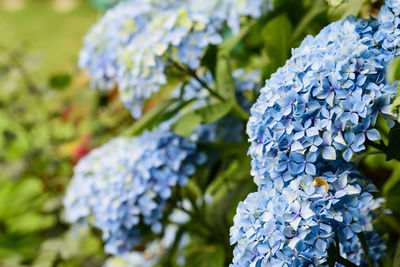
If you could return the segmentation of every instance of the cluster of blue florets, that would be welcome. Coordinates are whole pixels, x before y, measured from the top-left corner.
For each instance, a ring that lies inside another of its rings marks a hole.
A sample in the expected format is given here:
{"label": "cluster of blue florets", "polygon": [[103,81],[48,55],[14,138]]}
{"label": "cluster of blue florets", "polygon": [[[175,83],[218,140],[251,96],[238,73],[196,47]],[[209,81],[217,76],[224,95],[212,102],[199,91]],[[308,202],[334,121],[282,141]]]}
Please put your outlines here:
{"label": "cluster of blue florets", "polygon": [[[282,183],[270,184],[257,192],[250,194],[245,201],[239,204],[237,214],[234,218],[234,225],[231,229],[231,243],[237,243],[234,252],[233,266],[250,266],[258,264],[262,266],[319,266],[327,262],[327,249],[337,236],[342,245],[342,254],[346,257],[352,254],[351,260],[357,264],[363,263],[362,250],[355,250],[353,246],[360,246],[357,234],[363,232],[374,234],[371,221],[375,216],[373,211],[380,207],[380,200],[374,200],[371,194],[376,188],[361,178],[358,172],[354,171],[355,165],[343,161],[329,162],[319,159],[317,179],[310,175],[299,176],[286,185]],[[376,257],[380,257],[386,246],[382,245],[380,250],[374,252]]]}
{"label": "cluster of blue florets", "polygon": [[86,68],[92,79],[93,86],[109,89],[118,84],[121,98],[134,117],[140,117],[143,101],[167,82],[165,71],[171,62],[190,69],[195,69],[199,67],[201,59],[208,45],[216,45],[223,41],[222,33],[226,23],[235,34],[239,29],[241,16],[259,17],[267,10],[271,9],[272,1],[252,0],[235,0],[223,1],[219,0],[203,1],[189,1],[132,0],[122,2],[107,12],[103,18],[95,25],[85,39],[85,44],[80,57],[80,66]]}
{"label": "cluster of blue florets", "polygon": [[393,119],[390,103],[396,92],[396,84],[388,84],[385,78],[386,67],[393,58],[393,54],[377,46],[372,37],[376,28],[374,24],[351,17],[344,20],[330,24],[315,37],[307,37],[300,47],[294,50],[292,58],[267,81],[256,104],[252,108],[252,116],[249,121],[247,130],[251,141],[250,153],[253,158],[253,175],[268,180],[280,175],[294,176],[303,172],[314,175],[315,171],[314,163],[320,152],[325,160],[334,160],[341,156],[347,161],[351,161],[352,155],[365,149],[365,142],[379,140],[381,135],[374,127],[379,113],[388,119]]}
{"label": "cluster of blue florets", "polygon": [[354,154],[364,150],[367,143],[382,139],[375,126],[378,116],[382,116],[392,126],[396,118],[391,111],[391,103],[396,93],[397,83],[389,84],[385,77],[387,66],[398,52],[400,1],[389,1],[382,9],[378,20],[367,20],[350,17],[327,26],[315,37],[308,36],[300,46],[292,51],[292,57],[268,80],[251,112],[251,116],[247,126],[247,131],[251,145],[249,152],[252,158],[252,174],[259,188],[258,192],[249,195],[247,199],[239,205],[231,232],[231,243],[236,244],[232,266],[256,266],[260,265],[285,266],[321,265],[327,261],[327,248],[338,238],[342,256],[358,264],[365,260],[357,234],[363,232],[366,236],[374,260],[382,257],[385,246],[374,231],[371,222],[374,217],[374,210],[378,210],[382,199],[374,200],[371,193],[376,189],[354,171],[355,167],[348,163]]}
{"label": "cluster of blue florets", "polygon": [[205,162],[206,156],[196,151],[196,144],[171,132],[164,124],[153,131],[143,133],[140,137],[126,138],[119,137],[94,150],[80,161],[76,167],[73,179],[66,195],[64,202],[67,220],[71,222],[87,221],[103,231],[103,238],[106,243],[105,251],[112,254],[117,254],[129,251],[139,243],[144,232],[151,231],[159,234],[162,230],[162,224],[160,220],[163,216],[164,206],[173,193],[173,188],[177,186],[185,186],[189,176],[195,172],[195,165]]}

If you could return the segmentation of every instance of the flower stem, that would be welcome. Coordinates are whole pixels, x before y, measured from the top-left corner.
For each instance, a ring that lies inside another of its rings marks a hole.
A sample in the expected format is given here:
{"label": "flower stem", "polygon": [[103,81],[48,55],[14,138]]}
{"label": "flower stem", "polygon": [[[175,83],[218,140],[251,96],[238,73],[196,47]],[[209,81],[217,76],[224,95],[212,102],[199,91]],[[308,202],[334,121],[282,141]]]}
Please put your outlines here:
{"label": "flower stem", "polygon": [[[179,63],[171,59],[169,60],[171,63],[177,69],[186,73],[192,77],[197,81],[213,96],[224,102],[228,101],[216,91],[211,88],[208,84],[197,75],[196,71],[192,69],[185,65]],[[232,107],[232,111],[235,116],[248,122],[249,116],[246,111],[245,111],[238,105],[236,101],[234,101],[234,103]]]}
{"label": "flower stem", "polygon": [[376,143],[372,141],[368,140],[366,142],[367,145],[375,148],[381,151],[386,154],[387,152],[387,147],[383,142],[379,143]]}

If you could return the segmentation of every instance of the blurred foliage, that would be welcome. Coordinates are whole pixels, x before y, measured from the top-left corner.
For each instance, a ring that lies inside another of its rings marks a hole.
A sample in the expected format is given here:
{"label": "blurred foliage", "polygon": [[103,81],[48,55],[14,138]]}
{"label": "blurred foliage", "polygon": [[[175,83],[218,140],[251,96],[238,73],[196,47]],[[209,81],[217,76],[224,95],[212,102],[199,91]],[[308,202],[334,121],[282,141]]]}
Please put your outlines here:
{"label": "blurred foliage", "polygon": [[63,221],[62,199],[63,193],[72,174],[73,165],[94,147],[104,142],[132,123],[129,113],[117,99],[115,92],[101,93],[87,89],[88,80],[84,73],[78,72],[76,66],[77,53],[80,49],[82,36],[96,19],[96,14],[85,2],[81,2],[76,8],[66,13],[60,13],[47,1],[29,1],[19,10],[0,9],[0,26],[2,33],[0,59],[0,230],[0,266],[100,266],[104,259],[101,240],[91,229],[79,228],[70,229]]}

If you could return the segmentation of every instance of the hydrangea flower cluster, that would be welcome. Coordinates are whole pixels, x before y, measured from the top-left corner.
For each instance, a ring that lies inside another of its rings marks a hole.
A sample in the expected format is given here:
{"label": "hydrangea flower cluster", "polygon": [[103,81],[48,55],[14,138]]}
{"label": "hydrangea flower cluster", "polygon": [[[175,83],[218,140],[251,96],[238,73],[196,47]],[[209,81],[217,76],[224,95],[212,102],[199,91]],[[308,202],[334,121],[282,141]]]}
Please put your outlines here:
{"label": "hydrangea flower cluster", "polygon": [[366,140],[380,140],[380,134],[374,127],[378,114],[393,120],[390,103],[396,92],[396,84],[392,85],[385,80],[386,67],[393,58],[393,54],[377,46],[373,39],[374,32],[377,28],[375,23],[350,17],[344,20],[330,24],[315,37],[307,37],[299,48],[294,50],[292,58],[267,81],[256,104],[252,108],[252,114],[247,128],[251,143],[250,153],[253,159],[253,174],[263,180],[273,179],[281,175],[291,177],[304,172],[315,176],[315,161],[320,152],[325,160],[335,160],[341,153],[344,159],[349,162],[353,154],[364,150]]}
{"label": "hydrangea flower cluster", "polygon": [[292,57],[266,83],[257,102],[252,108],[247,130],[251,144],[249,152],[252,158],[252,174],[259,189],[239,205],[231,232],[231,242],[236,244],[232,266],[257,266],[261,265],[284,266],[320,265],[327,260],[326,250],[333,241],[335,234],[339,238],[341,255],[358,264],[363,261],[360,242],[356,234],[362,232],[366,234],[374,260],[382,257],[385,246],[373,230],[371,223],[374,211],[379,208],[381,200],[374,200],[371,194],[375,188],[352,170],[356,167],[348,163],[354,154],[365,149],[365,143],[380,140],[379,131],[374,128],[378,115],[382,115],[391,127],[396,116],[391,113],[391,103],[396,93],[397,83],[389,84],[385,77],[387,65],[398,53],[400,0],[390,1],[383,7],[378,20],[365,20],[352,17],[330,24],[315,37],[308,36],[300,46],[292,51]]}
{"label": "hydrangea flower cluster", "polygon": [[161,219],[166,202],[171,196],[173,187],[185,185],[189,176],[195,172],[195,165],[205,162],[205,155],[196,151],[196,144],[171,132],[165,124],[150,132],[144,132],[140,137],[127,138],[119,137],[94,150],[80,161],[75,169],[75,173],[64,200],[67,221],[72,222],[87,221],[103,231],[103,238],[106,243],[105,248],[106,253],[117,254],[127,252],[140,242],[143,234],[150,230],[155,233],[160,233],[162,229]]}
{"label": "hydrangea flower cluster", "polygon": [[252,0],[214,0],[201,2],[192,0],[184,1],[166,0],[132,0],[119,4],[107,12],[105,16],[94,26],[85,39],[85,44],[80,57],[80,67],[88,69],[89,74],[93,79],[92,85],[102,88],[111,88],[117,82],[122,100],[131,111],[134,117],[140,117],[142,104],[152,93],[157,92],[166,81],[165,69],[169,66],[171,61],[181,64],[188,68],[197,69],[207,46],[221,43],[223,39],[222,32],[226,24],[230,27],[231,31],[236,34],[239,29],[241,16],[259,17],[266,11],[272,9],[272,1]]}
{"label": "hydrangea flower cluster", "polygon": [[[374,200],[371,193],[377,189],[371,184],[365,182],[354,169],[354,164],[343,162],[324,162],[321,158],[318,168],[318,178],[314,178],[310,175],[304,175],[292,180],[288,185],[272,183],[257,192],[250,194],[245,201],[240,203],[234,219],[234,225],[231,229],[231,243],[237,243],[234,252],[233,266],[319,266],[326,262],[328,245],[334,242],[336,234],[341,244],[342,255],[357,264],[363,262],[361,247],[357,234],[363,231],[377,238],[373,231],[371,221],[374,215],[374,210],[380,207],[380,200]],[[369,248],[377,248],[374,252],[375,257],[381,256],[385,247],[379,239],[368,239],[373,242]]]}

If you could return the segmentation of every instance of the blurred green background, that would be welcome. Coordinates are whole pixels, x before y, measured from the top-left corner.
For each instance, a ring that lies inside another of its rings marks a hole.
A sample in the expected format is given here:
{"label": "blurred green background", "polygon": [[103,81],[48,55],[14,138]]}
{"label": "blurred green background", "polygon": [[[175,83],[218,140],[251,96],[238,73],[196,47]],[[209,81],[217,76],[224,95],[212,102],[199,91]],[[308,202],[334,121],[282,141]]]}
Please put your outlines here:
{"label": "blurred green background", "polygon": [[131,121],[129,114],[117,99],[115,92],[101,93],[94,90],[88,90],[88,77],[77,68],[77,60],[82,44],[82,38],[100,14],[88,1],[68,0],[0,0],[0,203],[0,266],[100,266],[104,259],[99,234],[84,228],[71,227],[63,223],[62,197],[66,186],[72,174],[74,164],[91,149],[124,129]]}

